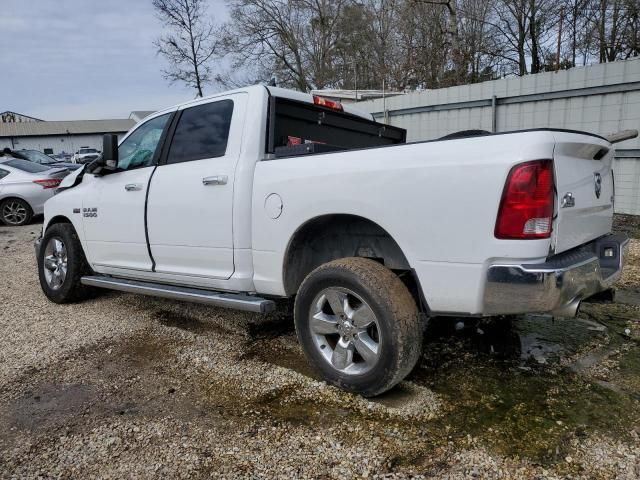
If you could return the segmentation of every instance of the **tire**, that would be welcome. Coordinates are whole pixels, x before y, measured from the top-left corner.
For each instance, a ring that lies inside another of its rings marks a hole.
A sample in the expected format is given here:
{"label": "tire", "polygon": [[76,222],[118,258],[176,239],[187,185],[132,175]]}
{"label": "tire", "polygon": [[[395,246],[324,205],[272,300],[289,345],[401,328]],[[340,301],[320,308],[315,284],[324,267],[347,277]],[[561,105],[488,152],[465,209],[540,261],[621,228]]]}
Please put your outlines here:
{"label": "tire", "polygon": [[336,260],[322,265],[309,274],[300,286],[295,302],[294,311],[297,336],[310,363],[327,382],[348,391],[371,397],[387,391],[406,377],[417,363],[422,351],[422,330],[415,301],[402,281],[391,271],[382,265],[370,259],[353,257]]}
{"label": "tire", "polygon": [[92,273],[84,254],[80,241],[72,224],[62,223],[49,227],[43,236],[37,259],[40,284],[43,291],[49,300],[61,304],[75,302],[89,298],[95,293],[95,289],[84,285],[80,281],[81,277]]}
{"label": "tire", "polygon": [[20,226],[28,224],[31,220],[33,216],[33,211],[27,202],[18,198],[10,198],[0,202],[0,218],[5,225],[14,226]]}

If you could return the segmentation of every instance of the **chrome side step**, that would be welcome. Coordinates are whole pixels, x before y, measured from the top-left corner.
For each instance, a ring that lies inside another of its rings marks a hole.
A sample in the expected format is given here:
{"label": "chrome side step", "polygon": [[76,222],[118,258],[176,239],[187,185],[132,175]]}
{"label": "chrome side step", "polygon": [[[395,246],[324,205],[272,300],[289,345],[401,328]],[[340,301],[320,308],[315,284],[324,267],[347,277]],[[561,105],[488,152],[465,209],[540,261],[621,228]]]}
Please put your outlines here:
{"label": "chrome side step", "polygon": [[81,278],[81,282],[85,285],[127,292],[184,301],[213,305],[221,307],[260,313],[267,313],[275,309],[275,301],[243,294],[208,291],[194,288],[173,286],[168,285],[102,276],[86,276]]}

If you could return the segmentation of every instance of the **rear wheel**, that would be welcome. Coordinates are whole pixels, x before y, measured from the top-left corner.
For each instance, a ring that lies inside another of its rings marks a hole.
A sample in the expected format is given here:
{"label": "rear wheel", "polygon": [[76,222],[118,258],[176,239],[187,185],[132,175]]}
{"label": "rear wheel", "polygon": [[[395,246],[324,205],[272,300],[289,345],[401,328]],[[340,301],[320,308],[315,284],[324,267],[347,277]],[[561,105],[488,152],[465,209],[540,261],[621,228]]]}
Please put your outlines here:
{"label": "rear wheel", "polygon": [[72,225],[66,224],[57,224],[47,229],[43,237],[38,255],[38,268],[41,287],[46,296],[55,303],[67,303],[81,300],[90,297],[95,292],[93,288],[83,285],[80,280],[82,276],[90,274],[91,270],[87,262],[78,237]]}
{"label": "rear wheel", "polygon": [[33,212],[29,204],[24,200],[16,198],[11,198],[3,201],[0,205],[0,217],[5,224],[12,226],[19,226],[27,224],[32,220]]}
{"label": "rear wheel", "polygon": [[414,367],[421,353],[422,341],[422,331],[415,302],[404,284],[393,272],[373,260],[362,258],[347,258],[330,262],[319,267],[306,277],[299,290],[295,305],[295,320],[298,337],[309,361],[322,375],[326,381],[347,390],[367,396],[374,396],[391,388],[403,379]]}

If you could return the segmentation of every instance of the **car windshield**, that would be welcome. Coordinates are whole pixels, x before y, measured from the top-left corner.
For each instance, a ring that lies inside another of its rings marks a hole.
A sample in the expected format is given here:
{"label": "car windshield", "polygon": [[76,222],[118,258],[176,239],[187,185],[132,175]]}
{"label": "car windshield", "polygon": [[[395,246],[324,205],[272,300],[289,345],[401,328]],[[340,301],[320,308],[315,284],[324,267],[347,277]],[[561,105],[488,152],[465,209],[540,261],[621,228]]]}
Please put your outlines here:
{"label": "car windshield", "polygon": [[20,159],[13,159],[3,163],[5,165],[30,173],[38,173],[46,171],[51,168],[26,160]]}
{"label": "car windshield", "polygon": [[33,162],[41,164],[48,164],[55,163],[56,160],[41,152],[34,150],[23,150],[15,152],[15,153]]}
{"label": "car windshield", "polygon": [[80,149],[79,152],[81,154],[97,153],[97,150],[95,149]]}

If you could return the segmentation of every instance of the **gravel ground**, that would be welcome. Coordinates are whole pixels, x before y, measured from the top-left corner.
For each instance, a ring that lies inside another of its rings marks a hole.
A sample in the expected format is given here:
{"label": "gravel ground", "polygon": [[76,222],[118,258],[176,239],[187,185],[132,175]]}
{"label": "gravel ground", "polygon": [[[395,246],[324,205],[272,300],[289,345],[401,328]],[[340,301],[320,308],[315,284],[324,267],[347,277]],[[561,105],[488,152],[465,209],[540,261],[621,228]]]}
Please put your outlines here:
{"label": "gravel ground", "polygon": [[323,384],[308,368],[297,345],[290,316],[283,312],[267,317],[112,292],[80,304],[61,306],[47,302],[38,285],[32,244],[40,225],[0,230],[0,478],[147,478],[151,477],[300,478],[640,478],[640,371],[639,280],[640,242],[632,243],[630,268],[623,281],[625,302],[588,305],[581,319],[556,321],[536,315],[508,321],[433,320],[426,332],[424,357],[405,383],[371,402]]}

